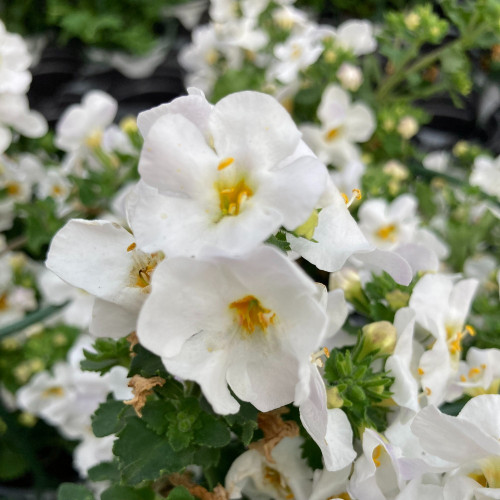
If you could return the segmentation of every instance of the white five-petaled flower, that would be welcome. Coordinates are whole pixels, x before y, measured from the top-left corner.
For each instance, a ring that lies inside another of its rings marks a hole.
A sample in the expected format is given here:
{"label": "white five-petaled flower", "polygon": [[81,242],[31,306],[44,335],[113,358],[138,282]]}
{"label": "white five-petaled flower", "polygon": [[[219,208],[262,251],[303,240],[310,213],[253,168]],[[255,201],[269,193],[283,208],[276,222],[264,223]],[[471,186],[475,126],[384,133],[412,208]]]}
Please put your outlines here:
{"label": "white five-petaled flower", "polygon": [[471,185],[479,186],[486,194],[493,196],[500,200],[500,155],[495,159],[490,158],[481,154],[475,159],[472,172],[469,180]]}
{"label": "white five-petaled flower", "polygon": [[48,268],[68,283],[84,290],[96,297],[94,304],[90,332],[97,336],[120,337],[126,335],[135,330],[137,315],[150,289],[151,277],[158,262],[164,258],[162,254],[146,254],[137,249],[133,236],[118,224],[106,221],[91,221],[72,219],[56,235],[52,241],[46,263]]}
{"label": "white five-petaled flower", "polygon": [[152,281],[152,290],[139,315],[137,334],[142,345],[161,357],[168,371],[178,377],[196,381],[218,414],[236,413],[240,406],[229,392],[228,385],[238,398],[250,402],[261,411],[269,411],[292,402],[302,366],[309,363],[308,354],[317,350],[327,323],[327,316],[318,301],[316,286],[300,269],[273,247],[261,246],[253,252],[241,258],[215,256],[195,260],[183,257],[169,258],[158,265]]}
{"label": "white five-petaled flower", "polygon": [[169,256],[181,255],[199,256],[210,246],[230,254],[241,254],[249,251],[265,240],[282,225],[291,231],[307,220],[325,187],[327,175],[326,169],[300,139],[300,134],[287,112],[270,96],[255,92],[242,92],[229,95],[212,107],[198,90],[190,95],[140,114],[137,122],[145,139],[139,165],[142,180],[129,204],[128,217],[139,247],[148,253],[162,250]]}
{"label": "white five-petaled flower", "polygon": [[358,102],[351,104],[351,99],[349,94],[336,84],[332,84],[325,89],[317,113],[321,125],[306,124],[301,127],[305,140],[322,161],[335,164],[344,162],[348,159],[357,159],[358,155],[357,150],[354,144],[368,141],[375,130],[375,119],[372,111],[365,104]]}

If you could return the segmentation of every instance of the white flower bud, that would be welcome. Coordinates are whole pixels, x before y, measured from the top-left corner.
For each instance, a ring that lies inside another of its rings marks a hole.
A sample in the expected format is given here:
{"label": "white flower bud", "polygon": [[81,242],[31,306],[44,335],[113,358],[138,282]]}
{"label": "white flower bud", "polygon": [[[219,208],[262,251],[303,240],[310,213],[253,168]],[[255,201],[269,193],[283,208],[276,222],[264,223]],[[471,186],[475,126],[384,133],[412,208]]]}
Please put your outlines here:
{"label": "white flower bud", "polygon": [[404,116],[399,122],[397,129],[398,133],[405,139],[409,139],[414,136],[418,132],[419,128],[418,123],[413,117],[409,116]]}
{"label": "white flower bud", "polygon": [[363,76],[361,71],[358,67],[353,65],[349,63],[343,63],[337,71],[336,75],[344,89],[352,91],[357,91],[361,85],[363,81]]}

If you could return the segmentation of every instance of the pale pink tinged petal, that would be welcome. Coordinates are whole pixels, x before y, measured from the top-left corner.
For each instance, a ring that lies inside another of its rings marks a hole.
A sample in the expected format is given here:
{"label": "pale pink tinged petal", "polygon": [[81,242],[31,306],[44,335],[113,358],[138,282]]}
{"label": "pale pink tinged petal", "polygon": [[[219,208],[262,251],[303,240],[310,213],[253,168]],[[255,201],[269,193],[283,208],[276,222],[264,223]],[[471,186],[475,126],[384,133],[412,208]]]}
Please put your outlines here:
{"label": "pale pink tinged petal", "polygon": [[191,196],[199,196],[210,187],[208,184],[212,178],[215,183],[218,161],[217,156],[207,143],[200,129],[187,118],[178,114],[166,114],[159,118],[151,127],[145,141],[139,163],[139,171],[143,180],[149,185],[157,188],[160,193],[176,193]]}
{"label": "pale pink tinged petal", "polygon": [[133,265],[131,254],[126,250],[134,241],[133,236],[118,224],[105,221],[91,221],[72,219],[55,235],[50,247],[46,263],[47,267],[65,281],[100,298],[115,302],[123,292],[123,288],[129,285],[131,279],[130,275]]}
{"label": "pale pink tinged petal", "polygon": [[464,279],[455,284],[455,285],[449,296],[449,307],[447,320],[459,328],[464,325],[468,315],[474,295],[475,295],[479,282],[475,279]]}
{"label": "pale pink tinged petal", "polygon": [[346,137],[353,142],[364,142],[370,139],[375,130],[376,124],[375,118],[373,112],[365,105],[361,103],[355,103],[349,110],[344,123]]}
{"label": "pale pink tinged petal", "polygon": [[496,439],[500,439],[500,395],[496,394],[478,395],[469,401],[468,401],[459,414],[458,417],[474,424],[486,433]]}
{"label": "pale pink tinged petal", "polygon": [[137,319],[138,315],[136,311],[132,311],[113,303],[96,298],[92,312],[92,318],[89,330],[91,334],[97,337],[105,337],[118,338],[126,336],[136,330]]}
{"label": "pale pink tinged petal", "polygon": [[144,304],[139,315],[137,334],[142,345],[162,357],[167,358],[177,355],[187,340],[203,331],[210,332],[225,332],[232,322],[228,307],[229,303],[224,295],[228,286],[225,276],[216,264],[180,257],[166,259],[157,266],[153,276],[151,293]]}
{"label": "pale pink tinged petal", "polygon": [[227,414],[239,412],[239,404],[231,395],[226,382],[226,373],[228,361],[228,350],[223,348],[210,350],[211,346],[210,334],[204,332],[194,336],[186,342],[177,356],[169,358],[162,357],[162,360],[167,370],[174,375],[189,380],[194,380],[200,385],[203,393],[212,406],[215,412],[219,414]]}
{"label": "pale pink tinged petal", "polygon": [[329,85],[324,92],[318,110],[317,115],[323,125],[329,128],[334,128],[343,124],[348,112],[351,100],[349,94],[343,90],[339,85]]}
{"label": "pale pink tinged petal", "polygon": [[164,115],[175,113],[180,114],[187,118],[203,132],[208,131],[208,120],[213,107],[205,98],[203,95],[191,95],[180,97],[167,104],[163,104],[146,111],[139,113],[137,120],[138,126],[141,133],[144,138],[148,135],[149,131],[155,122]]}
{"label": "pale pink tinged petal", "polygon": [[235,161],[252,170],[271,169],[288,156],[294,153],[300,139],[300,133],[289,114],[273,97],[258,92],[246,91],[229,95],[217,103],[210,118],[210,129],[213,136],[215,149],[221,157],[234,157]]}
{"label": "pale pink tinged petal", "polygon": [[469,463],[491,455],[500,455],[500,442],[487,434],[476,425],[468,420],[443,414],[434,406],[428,406],[417,414],[411,426],[413,432],[419,439],[422,447],[428,452],[452,463],[461,464]]}
{"label": "pale pink tinged petal", "polygon": [[375,249],[365,253],[358,253],[354,256],[369,268],[377,272],[383,271],[387,272],[397,283],[407,286],[411,281],[413,276],[411,267],[405,259],[396,253],[389,251]]}
{"label": "pale pink tinged petal", "polygon": [[287,233],[287,238],[293,250],[320,269],[330,272],[340,269],[351,255],[357,252],[367,251],[372,248],[361,232],[356,222],[352,217],[345,205],[344,199],[335,191],[331,204],[321,210],[318,216],[318,223],[313,236],[315,242],[302,238],[297,238]]}
{"label": "pale pink tinged petal", "polygon": [[417,312],[417,322],[425,329],[436,335],[434,331],[435,325],[444,322],[444,315],[448,307],[448,303],[451,292],[453,288],[453,283],[450,278],[440,275],[427,274],[421,278],[415,287],[409,302],[409,306]]}
{"label": "pale pink tinged petal", "polygon": [[406,244],[400,246],[395,249],[395,252],[408,262],[412,270],[413,276],[419,271],[437,271],[439,266],[439,261],[435,253],[430,249],[420,244]]}
{"label": "pale pink tinged petal", "polygon": [[303,157],[298,159],[293,163],[273,173],[259,188],[258,196],[262,203],[283,214],[283,224],[287,229],[292,230],[304,223],[310,216],[325,188],[327,173],[325,166],[314,157]]}
{"label": "pale pink tinged petal", "polygon": [[94,128],[104,128],[110,124],[111,124],[116,114],[117,108],[117,101],[107,93],[99,90],[92,90],[85,95],[82,101],[82,105],[86,108],[87,112],[92,116]]}
{"label": "pale pink tinged petal", "polygon": [[12,138],[11,131],[7,128],[0,126],[0,154],[4,152],[10,145]]}

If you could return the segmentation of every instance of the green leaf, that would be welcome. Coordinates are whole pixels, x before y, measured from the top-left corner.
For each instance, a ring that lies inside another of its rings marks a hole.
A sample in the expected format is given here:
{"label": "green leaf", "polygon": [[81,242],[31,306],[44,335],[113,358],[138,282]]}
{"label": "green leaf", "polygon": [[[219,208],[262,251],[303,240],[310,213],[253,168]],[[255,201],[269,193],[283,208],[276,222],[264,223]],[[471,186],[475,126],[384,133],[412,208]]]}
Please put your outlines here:
{"label": "green leaf", "polygon": [[119,485],[113,485],[101,494],[101,500],[155,500],[155,494],[153,490],[149,488],[143,488],[137,489],[125,486]]}
{"label": "green leaf", "polygon": [[94,500],[94,496],[88,489],[83,486],[71,483],[62,483],[58,490],[57,500]]}
{"label": "green leaf", "polygon": [[185,487],[181,486],[177,486],[170,492],[167,498],[167,500],[196,500],[194,496],[190,494],[188,490]]}
{"label": "green leaf", "polygon": [[270,244],[275,246],[284,252],[287,252],[291,250],[291,248],[289,243],[286,238],[286,234],[284,231],[280,231],[275,235],[273,235],[268,238],[265,242],[265,243]]}
{"label": "green leaf", "polygon": [[130,361],[129,343],[126,338],[115,339],[109,338],[98,338],[93,345],[95,352],[84,350],[85,360],[81,361],[80,365],[83,370],[100,372],[102,374],[106,373],[113,367],[118,365],[123,366],[128,368]]}
{"label": "green leaf", "polygon": [[129,406],[124,405],[122,401],[117,401],[109,398],[107,401],[101,404],[92,417],[92,428],[96,437],[104,437],[118,432],[124,427],[124,421],[121,417],[125,413],[129,415],[133,415],[133,409]]}
{"label": "green leaf", "polygon": [[195,430],[194,436],[195,442],[201,445],[211,447],[221,447],[225,446],[229,443],[231,438],[229,429],[224,423],[213,416],[205,413],[205,414],[200,415],[198,422],[202,425]]}
{"label": "green leaf", "polygon": [[142,419],[150,429],[160,435],[165,435],[169,424],[167,420],[167,415],[171,412],[175,412],[175,407],[167,401],[161,400],[149,400],[142,411]]}
{"label": "green leaf", "polygon": [[114,462],[102,462],[88,470],[88,476],[91,481],[103,481],[107,480],[113,482],[120,482],[120,474],[118,468],[118,464]]}
{"label": "green leaf", "polygon": [[0,480],[12,480],[23,476],[29,470],[29,463],[24,458],[21,453],[11,449],[6,443],[0,442]]}
{"label": "green leaf", "polygon": [[137,374],[143,376],[141,377],[150,378],[156,376],[160,376],[163,378],[167,379],[168,375],[162,362],[160,357],[154,354],[140,345],[141,344],[136,344],[133,350],[135,354],[131,361],[130,368],[128,376],[131,377]]}
{"label": "green leaf", "polygon": [[123,480],[130,485],[134,485],[146,480],[155,480],[163,475],[181,471],[186,466],[192,463],[193,454],[192,450],[184,450],[178,453],[172,448],[167,438],[163,438],[148,428],[144,422],[136,417],[128,419],[124,428],[118,434],[118,438],[113,447],[114,454],[118,457]]}
{"label": "green leaf", "polygon": [[205,471],[209,468],[217,466],[220,459],[220,448],[210,448],[201,448],[196,451],[195,452],[193,460],[193,463],[201,466]]}

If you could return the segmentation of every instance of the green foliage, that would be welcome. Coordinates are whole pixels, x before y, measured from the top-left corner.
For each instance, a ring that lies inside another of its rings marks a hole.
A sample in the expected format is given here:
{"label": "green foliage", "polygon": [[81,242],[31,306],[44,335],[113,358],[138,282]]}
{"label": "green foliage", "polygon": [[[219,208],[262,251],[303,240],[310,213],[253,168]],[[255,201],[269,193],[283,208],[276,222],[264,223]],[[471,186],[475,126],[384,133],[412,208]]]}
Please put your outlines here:
{"label": "green foliage", "polygon": [[160,357],[152,353],[139,344],[136,344],[133,349],[134,355],[131,360],[129,376],[140,375],[147,378],[155,376],[160,376],[167,379],[168,375]]}
{"label": "green foliage", "polygon": [[103,492],[101,496],[101,500],[155,500],[156,496],[154,492],[150,488],[146,487],[142,488],[134,488],[126,486],[120,485],[113,485]]}
{"label": "green foliage", "polygon": [[265,81],[265,71],[251,64],[246,64],[240,69],[228,69],[224,71],[215,83],[212,93],[211,99],[214,103],[231,93],[244,90],[258,90],[262,91]]}
{"label": "green foliage", "polygon": [[383,401],[391,397],[390,387],[395,380],[384,371],[374,372],[371,363],[378,357],[376,351],[360,360],[360,354],[363,349],[363,337],[359,336],[356,346],[352,349],[347,349],[343,351],[336,349],[332,350],[326,362],[324,376],[328,383],[327,391],[334,391],[338,402],[336,406],[341,405],[342,409],[346,414],[352,426],[356,437],[360,437],[364,428],[369,427],[383,432],[387,425],[387,408],[380,405]]}
{"label": "green foliage", "polygon": [[94,496],[86,487],[79,485],[71,483],[62,483],[58,490],[57,500],[94,500]]}
{"label": "green foliage", "polygon": [[113,367],[119,365],[128,367],[130,363],[129,343],[126,338],[115,339],[109,338],[97,338],[93,345],[95,352],[84,350],[85,359],[81,361],[81,369],[89,371],[96,371],[102,374],[106,373]]}
{"label": "green foliage", "polygon": [[25,227],[24,231],[27,239],[26,248],[35,255],[41,255],[44,248],[51,240],[55,234],[62,226],[64,222],[57,213],[57,206],[55,201],[52,197],[48,197],[42,200],[35,200],[29,203],[17,204],[17,210],[18,216],[22,219]]}
{"label": "green foliage", "polygon": [[182,486],[178,486],[173,489],[169,494],[167,498],[167,500],[195,500],[195,497],[191,495],[187,489]]}
{"label": "green foliage", "polygon": [[280,230],[279,232],[274,235],[271,236],[264,242],[275,246],[284,252],[287,252],[291,250],[290,244],[287,240],[286,236],[286,232],[284,230]]}
{"label": "green foliage", "polygon": [[88,470],[88,476],[91,481],[104,481],[119,482],[120,476],[118,468],[118,464],[115,462],[102,462]]}
{"label": "green foliage", "polygon": [[116,401],[112,399],[108,399],[107,401],[101,404],[92,417],[92,429],[96,437],[102,437],[118,433],[123,428],[127,417],[133,416],[134,412],[130,406],[126,406],[122,401]]}

